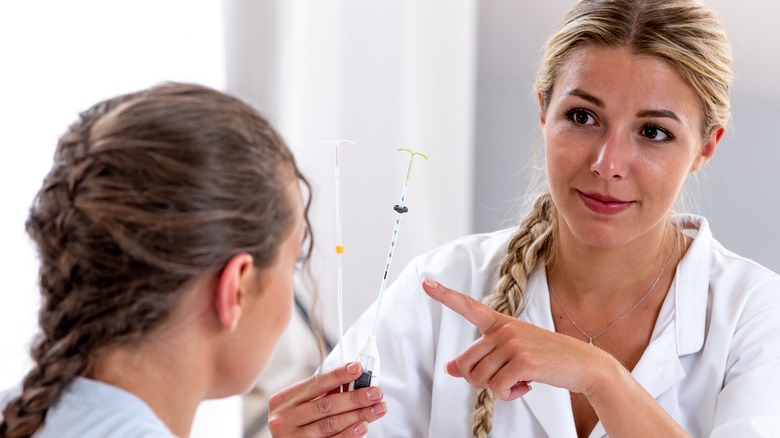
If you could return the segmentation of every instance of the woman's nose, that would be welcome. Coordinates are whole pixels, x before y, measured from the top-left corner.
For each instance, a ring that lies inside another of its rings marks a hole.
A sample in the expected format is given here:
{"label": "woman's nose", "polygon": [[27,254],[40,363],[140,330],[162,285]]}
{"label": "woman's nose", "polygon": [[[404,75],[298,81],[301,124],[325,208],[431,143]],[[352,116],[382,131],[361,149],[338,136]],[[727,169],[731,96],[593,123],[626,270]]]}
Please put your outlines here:
{"label": "woman's nose", "polygon": [[620,179],[625,178],[628,174],[632,153],[630,141],[617,133],[606,137],[601,146],[597,149],[596,154],[591,164],[590,169],[595,175],[605,179]]}

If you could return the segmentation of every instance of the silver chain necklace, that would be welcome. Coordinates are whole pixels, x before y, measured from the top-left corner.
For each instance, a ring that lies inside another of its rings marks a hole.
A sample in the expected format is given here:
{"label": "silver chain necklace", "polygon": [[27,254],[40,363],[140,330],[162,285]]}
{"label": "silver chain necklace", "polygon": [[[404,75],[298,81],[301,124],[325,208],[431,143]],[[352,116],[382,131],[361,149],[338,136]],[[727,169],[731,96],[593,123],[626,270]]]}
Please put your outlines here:
{"label": "silver chain necklace", "polygon": [[638,302],[616,320],[598,333],[592,336],[588,334],[576,323],[562,304],[551,283],[548,280],[548,286],[557,303],[568,319],[579,332],[588,339],[588,344],[593,345],[593,340],[601,336],[624,319],[637,308],[638,308],[654,289],[672,258],[677,246],[678,240],[678,235],[675,231],[675,237],[673,249],[655,279],[651,286]]}

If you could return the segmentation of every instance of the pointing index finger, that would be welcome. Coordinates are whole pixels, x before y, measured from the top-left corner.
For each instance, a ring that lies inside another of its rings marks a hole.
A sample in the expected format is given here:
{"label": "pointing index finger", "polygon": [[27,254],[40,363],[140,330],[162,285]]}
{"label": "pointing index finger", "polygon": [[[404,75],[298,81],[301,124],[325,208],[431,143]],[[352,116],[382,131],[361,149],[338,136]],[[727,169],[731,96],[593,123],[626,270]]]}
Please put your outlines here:
{"label": "pointing index finger", "polygon": [[471,296],[454,291],[430,279],[423,280],[423,289],[430,297],[459,314],[478,328],[483,334],[494,326],[500,315],[492,309],[476,300]]}

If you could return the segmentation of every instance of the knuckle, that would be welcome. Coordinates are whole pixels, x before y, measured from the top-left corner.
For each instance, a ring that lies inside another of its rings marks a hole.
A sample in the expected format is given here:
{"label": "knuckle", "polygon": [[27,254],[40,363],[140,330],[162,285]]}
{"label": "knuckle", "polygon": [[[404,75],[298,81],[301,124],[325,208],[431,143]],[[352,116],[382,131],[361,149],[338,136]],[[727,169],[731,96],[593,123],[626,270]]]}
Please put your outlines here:
{"label": "knuckle", "polygon": [[331,417],[326,417],[320,421],[318,425],[321,432],[326,435],[331,435],[337,432],[337,425],[335,420]]}
{"label": "knuckle", "polygon": [[277,434],[282,432],[284,428],[284,422],[280,415],[273,414],[269,416],[267,426],[272,435]]}
{"label": "knuckle", "polygon": [[319,388],[325,384],[325,379],[324,375],[320,373],[316,373],[307,379],[307,386],[311,386],[314,387]]}
{"label": "knuckle", "polygon": [[356,406],[362,406],[361,394],[362,394],[367,391],[363,390],[365,391],[351,391],[350,394],[350,399],[353,405]]}
{"label": "knuckle", "polygon": [[503,389],[496,380],[497,379],[490,379],[487,383],[486,387],[496,394],[498,395],[499,394],[503,392]]}
{"label": "knuckle", "polygon": [[330,399],[331,398],[326,396],[316,400],[315,405],[317,409],[318,412],[323,413],[327,413],[331,410],[332,406],[332,404]]}
{"label": "knuckle", "polygon": [[285,398],[283,393],[279,392],[272,395],[268,398],[269,411],[273,411],[277,409],[276,408],[284,403]]}
{"label": "knuckle", "polygon": [[358,416],[360,421],[369,422],[373,421],[374,419],[372,414],[370,410],[370,408],[363,408],[365,409],[360,409],[358,412]]}
{"label": "knuckle", "polygon": [[470,374],[468,375],[464,375],[464,378],[472,387],[477,388],[482,388],[486,387],[476,378],[472,375]]}
{"label": "knuckle", "polygon": [[501,338],[506,339],[512,339],[516,335],[514,326],[510,323],[506,323],[498,326],[494,328],[494,332],[496,332]]}
{"label": "knuckle", "polygon": [[476,306],[479,302],[471,296],[467,294],[462,294],[462,298],[465,306],[466,308],[470,308]]}
{"label": "knuckle", "polygon": [[512,361],[514,366],[519,367],[526,368],[532,366],[534,359],[533,355],[528,352],[524,351],[520,351],[515,353]]}

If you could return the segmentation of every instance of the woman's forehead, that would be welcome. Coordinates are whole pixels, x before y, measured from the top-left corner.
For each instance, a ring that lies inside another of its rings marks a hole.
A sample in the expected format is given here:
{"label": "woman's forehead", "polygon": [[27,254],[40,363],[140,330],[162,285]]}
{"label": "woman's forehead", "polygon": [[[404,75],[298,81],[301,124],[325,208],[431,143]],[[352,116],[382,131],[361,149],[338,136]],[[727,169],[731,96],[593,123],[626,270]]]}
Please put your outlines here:
{"label": "woman's forehead", "polygon": [[619,105],[635,107],[639,109],[666,109],[679,113],[692,113],[699,117],[702,107],[698,97],[689,85],[668,61],[656,56],[636,54],[625,48],[606,48],[588,46],[575,49],[563,64],[557,74],[552,99],[558,99],[583,92],[599,100],[603,106]]}

